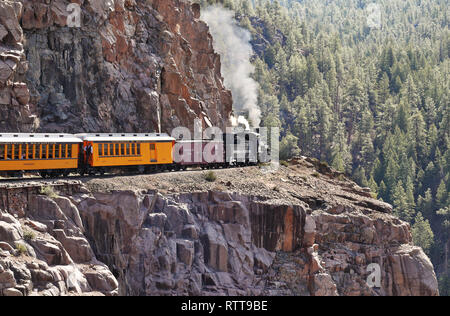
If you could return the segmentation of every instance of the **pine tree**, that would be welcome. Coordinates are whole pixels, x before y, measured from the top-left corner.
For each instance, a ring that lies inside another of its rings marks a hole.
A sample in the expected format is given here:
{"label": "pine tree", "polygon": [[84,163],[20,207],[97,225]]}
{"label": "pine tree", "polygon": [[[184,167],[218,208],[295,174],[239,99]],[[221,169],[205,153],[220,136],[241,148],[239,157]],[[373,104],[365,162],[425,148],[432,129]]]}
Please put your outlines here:
{"label": "pine tree", "polygon": [[289,133],[289,134],[285,136],[282,140],[280,144],[280,159],[283,160],[287,160],[300,155],[300,150],[298,146],[298,138],[293,135]]}
{"label": "pine tree", "polygon": [[449,192],[447,191],[447,187],[445,182],[442,180],[437,190],[436,195],[436,203],[438,208],[444,208],[446,205],[447,207],[447,202],[449,198]]}
{"label": "pine tree", "polygon": [[[449,259],[450,245],[450,205],[448,205],[448,206],[438,211],[437,213],[443,220],[441,225],[442,225],[443,234],[444,246],[444,263],[445,273],[448,278],[450,275],[448,264]],[[450,287],[446,289],[450,291]]]}
{"label": "pine tree", "polygon": [[434,204],[433,197],[431,189],[428,189],[426,192],[424,197],[420,196],[418,199],[418,205],[422,212],[425,216],[426,218],[431,219],[433,214],[434,208]]}
{"label": "pine tree", "polygon": [[392,199],[394,207],[394,210],[395,214],[403,220],[408,221],[406,222],[411,222],[414,217],[414,211],[410,206],[408,202],[407,194],[406,193],[402,181],[399,181],[396,186],[392,194]]}
{"label": "pine tree", "polygon": [[434,242],[434,234],[431,228],[429,221],[424,219],[420,211],[415,218],[415,222],[412,228],[412,232],[414,243],[418,246],[422,247],[424,251],[428,254],[430,249]]}

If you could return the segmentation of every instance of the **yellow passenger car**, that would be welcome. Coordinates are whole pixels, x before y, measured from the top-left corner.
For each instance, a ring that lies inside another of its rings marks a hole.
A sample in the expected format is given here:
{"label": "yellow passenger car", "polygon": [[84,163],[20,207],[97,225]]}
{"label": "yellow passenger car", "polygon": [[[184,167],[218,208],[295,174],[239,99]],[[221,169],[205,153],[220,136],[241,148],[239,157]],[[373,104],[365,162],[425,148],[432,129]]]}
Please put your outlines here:
{"label": "yellow passenger car", "polygon": [[173,163],[172,153],[175,139],[165,134],[80,134],[76,136],[83,140],[84,164],[91,168],[104,168],[105,171],[109,167],[124,167],[167,166],[171,166]]}
{"label": "yellow passenger car", "polygon": [[0,173],[5,173],[9,174],[27,171],[39,171],[42,175],[61,174],[78,169],[79,148],[82,141],[72,135],[64,134],[0,134]]}

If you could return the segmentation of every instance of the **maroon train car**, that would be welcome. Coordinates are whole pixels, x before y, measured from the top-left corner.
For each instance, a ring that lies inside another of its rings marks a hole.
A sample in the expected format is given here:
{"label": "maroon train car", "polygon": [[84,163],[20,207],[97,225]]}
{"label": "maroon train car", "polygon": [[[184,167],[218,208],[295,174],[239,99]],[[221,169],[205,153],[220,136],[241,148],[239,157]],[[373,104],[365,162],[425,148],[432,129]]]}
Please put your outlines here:
{"label": "maroon train car", "polygon": [[181,165],[185,168],[190,167],[213,168],[224,166],[226,161],[225,155],[224,142],[220,140],[181,140],[176,142],[174,149],[174,163]]}

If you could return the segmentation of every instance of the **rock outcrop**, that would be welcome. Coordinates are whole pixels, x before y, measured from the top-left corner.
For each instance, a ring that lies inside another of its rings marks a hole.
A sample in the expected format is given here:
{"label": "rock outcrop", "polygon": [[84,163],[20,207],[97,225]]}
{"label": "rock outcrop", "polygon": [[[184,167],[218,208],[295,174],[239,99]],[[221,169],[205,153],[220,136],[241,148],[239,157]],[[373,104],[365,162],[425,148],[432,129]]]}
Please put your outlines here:
{"label": "rock outcrop", "polygon": [[107,266],[96,259],[93,250],[83,234],[84,229],[76,217],[78,213],[71,202],[66,198],[59,197],[53,199],[44,195],[32,195],[27,201],[27,210],[20,217],[1,211],[0,220],[0,296],[48,296],[71,295],[118,295],[118,282]]}
{"label": "rock outcrop", "polygon": [[[421,249],[413,245],[410,226],[393,216],[391,206],[373,199],[370,193],[321,165],[309,160],[298,160],[289,168],[283,168],[274,174],[264,174],[257,168],[252,168],[217,171],[219,180],[212,184],[202,179],[202,172],[196,172],[89,180],[84,184],[78,182],[38,184],[0,190],[0,209],[4,209],[0,217],[0,292],[4,295],[79,295],[83,294],[126,295],[273,295],[344,296],[367,295],[433,296],[439,294],[436,277],[431,262]],[[370,283],[373,264],[380,268],[380,284]],[[40,194],[39,185],[52,185],[59,194]],[[258,184],[251,183],[248,179],[254,179]],[[129,184],[135,189],[126,189]]]}
{"label": "rock outcrop", "polygon": [[19,23],[23,12],[23,7],[21,3],[17,1],[1,1],[0,4],[0,131],[31,131],[37,128],[38,121],[36,115],[33,114],[34,110],[30,102],[30,93],[24,79],[28,69],[23,42],[24,42],[24,36],[23,31]]}
{"label": "rock outcrop", "polygon": [[[179,125],[192,128],[194,119],[200,118],[205,126],[212,125],[223,127],[232,109],[232,94],[224,88],[220,70],[220,56],[213,51],[212,38],[205,23],[199,20],[199,6],[184,0],[113,0],[109,1],[97,0],[76,1],[58,0],[5,0],[0,5],[0,130],[6,132],[21,131],[70,132],[123,132],[158,131],[160,127],[166,132]],[[72,26],[73,16],[67,6],[71,3],[79,4],[81,9],[80,27]]]}

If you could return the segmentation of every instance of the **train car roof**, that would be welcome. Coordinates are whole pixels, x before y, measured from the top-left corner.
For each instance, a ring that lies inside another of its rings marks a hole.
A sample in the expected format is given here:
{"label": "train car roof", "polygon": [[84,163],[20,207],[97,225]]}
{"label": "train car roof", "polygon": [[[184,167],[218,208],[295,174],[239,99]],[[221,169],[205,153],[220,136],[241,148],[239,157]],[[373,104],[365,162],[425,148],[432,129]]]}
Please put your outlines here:
{"label": "train car roof", "polygon": [[73,135],[69,134],[45,134],[15,133],[0,133],[0,143],[81,143],[82,141],[78,138]]}
{"label": "train car roof", "polygon": [[141,133],[137,134],[129,133],[112,133],[108,134],[104,133],[102,134],[80,134],[74,135],[83,141],[104,142],[110,142],[133,141],[147,141],[166,142],[170,142],[175,141],[175,138],[171,137],[167,134],[148,133],[148,134]]}

